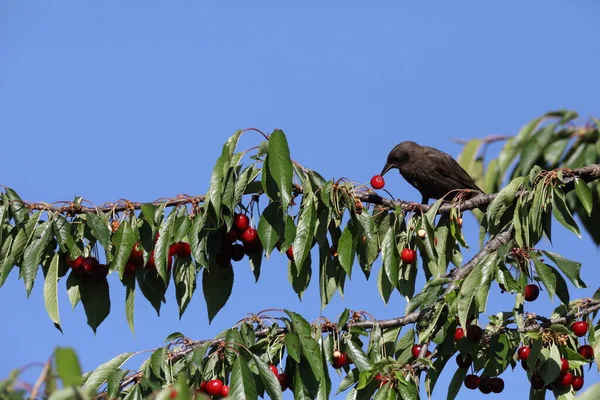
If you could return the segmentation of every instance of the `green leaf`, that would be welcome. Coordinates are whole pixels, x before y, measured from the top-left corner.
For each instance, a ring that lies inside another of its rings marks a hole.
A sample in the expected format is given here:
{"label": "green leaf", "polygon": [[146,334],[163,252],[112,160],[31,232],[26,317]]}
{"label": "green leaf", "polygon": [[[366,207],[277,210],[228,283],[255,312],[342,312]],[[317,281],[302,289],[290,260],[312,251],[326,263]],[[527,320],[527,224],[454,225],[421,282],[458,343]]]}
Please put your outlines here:
{"label": "green leaf", "polygon": [[60,325],[60,319],[58,303],[58,293],[57,289],[59,261],[59,254],[55,253],[51,262],[44,284],[44,301],[46,310],[50,318],[54,323],[55,327],[62,332],[62,329]]}
{"label": "green leaf", "polygon": [[496,227],[500,223],[505,212],[510,208],[511,208],[514,202],[516,193],[526,179],[526,177],[518,177],[514,179],[498,193],[490,205],[487,210],[487,218],[490,224],[490,227]]}
{"label": "green leaf", "polygon": [[293,245],[294,260],[297,265],[303,265],[311,249],[316,227],[316,207],[313,200],[306,200],[304,203],[298,222],[295,239]]}
{"label": "green leaf", "polygon": [[552,201],[553,207],[552,209],[554,217],[565,227],[570,230],[574,233],[581,239],[581,235],[579,229],[571,213],[566,204],[565,200],[564,195],[561,191],[557,189],[553,189],[552,194],[553,192]]}
{"label": "green leaf", "polygon": [[569,279],[577,288],[587,288],[586,284],[581,280],[580,275],[580,269],[582,264],[578,262],[571,261],[555,253],[543,250],[542,249],[542,253],[555,263],[555,264]]}
{"label": "green leaf", "polygon": [[221,214],[222,196],[224,188],[224,180],[230,167],[233,154],[242,131],[237,131],[234,135],[233,134],[223,146],[221,154],[217,161],[212,173],[210,181],[210,184],[205,201],[207,209],[212,206],[215,212],[217,218],[217,222],[221,222]]}
{"label": "green leaf", "polygon": [[399,273],[399,266],[400,260],[398,256],[398,251],[396,243],[396,234],[395,230],[392,226],[385,234],[382,241],[382,258],[383,268],[388,282],[394,287],[398,287]]}
{"label": "green leaf", "polygon": [[454,400],[463,385],[464,378],[465,378],[468,372],[468,368],[458,368],[454,374],[451,380],[448,390],[447,400]]}
{"label": "green leaf", "polygon": [[356,248],[356,241],[354,225],[353,221],[350,219],[347,224],[343,231],[338,243],[338,259],[340,264],[348,276],[351,277],[352,268],[353,266]]}
{"label": "green leaf", "polygon": [[286,350],[291,358],[298,363],[302,362],[301,361],[301,356],[302,352],[300,340],[298,333],[294,332],[287,332],[285,335],[285,344]]}
{"label": "green leaf", "polygon": [[129,328],[134,335],[135,333],[134,324],[134,320],[135,288],[135,280],[133,276],[131,277],[127,277],[123,281],[126,288],[125,299],[125,308],[126,318]]}
{"label": "green leaf", "polygon": [[282,130],[276,130],[269,136],[268,149],[268,159],[267,159],[269,171],[278,187],[281,198],[283,211],[287,208],[291,200],[292,188],[292,179],[293,171],[291,158],[287,140]]}
{"label": "green leaf", "polygon": [[73,386],[80,386],[82,379],[82,374],[80,365],[75,351],[71,348],[61,347],[56,347],[54,354],[56,367],[56,371],[62,382],[64,387]]}
{"label": "green leaf", "polygon": [[4,188],[6,197],[8,198],[7,204],[9,204],[11,213],[14,219],[17,224],[22,224],[27,220],[28,216],[28,210],[23,201],[16,192],[12,189],[8,188]]}
{"label": "green leaf", "polygon": [[155,376],[159,378],[163,377],[163,368],[166,364],[167,359],[168,351],[167,347],[161,347],[153,352],[150,358],[150,368],[152,372]]}
{"label": "green leaf", "polygon": [[388,278],[384,268],[382,266],[379,270],[377,284],[379,293],[386,306],[388,302],[393,291],[394,287]]}
{"label": "green leaf", "polygon": [[123,220],[114,236],[116,253],[111,265],[112,269],[119,272],[119,275],[122,280],[124,276],[125,265],[129,258],[136,242],[137,235],[135,230],[127,220]]}
{"label": "green leaf", "polygon": [[304,291],[307,289],[310,282],[312,271],[312,267],[311,258],[309,253],[303,264],[299,267],[297,263],[293,261],[289,262],[288,274],[288,278],[295,292],[301,301]]}
{"label": "green leaf", "polygon": [[278,241],[283,230],[284,224],[283,214],[281,212],[281,207],[275,202],[270,202],[268,206],[264,210],[259,220],[258,229],[259,238],[267,256],[268,257]]}
{"label": "green leaf", "polygon": [[234,280],[234,272],[230,265],[224,268],[220,267],[212,268],[210,271],[204,268],[203,273],[202,286],[208,312],[209,324],[226,303],[231,294]]}
{"label": "green leaf", "polygon": [[246,362],[242,357],[238,356],[233,365],[231,376],[229,397],[236,399],[256,399],[258,398],[256,385],[255,384],[254,378]]}
{"label": "green leaf", "polygon": [[356,366],[359,371],[362,372],[371,369],[371,363],[368,358],[363,349],[359,346],[352,340],[346,340],[346,349],[350,358]]}
{"label": "green leaf", "polygon": [[307,360],[314,375],[317,381],[320,381],[323,376],[323,363],[321,358],[321,354],[319,346],[315,339],[311,335],[311,329],[310,325],[303,317],[298,314],[288,310],[284,310],[287,315],[291,318],[294,331],[298,333],[302,349],[303,354]]}
{"label": "green leaf", "polygon": [[460,323],[461,326],[467,326],[466,322],[472,301],[478,288],[481,283],[482,277],[482,266],[486,262],[485,258],[481,263],[477,265],[465,279],[460,289],[458,310]]}
{"label": "green leaf", "polygon": [[197,275],[195,266],[192,264],[191,259],[181,259],[177,258],[174,268],[174,272],[173,274],[175,285],[176,297],[179,308],[179,317],[181,318],[191,300],[196,288],[196,281]]}
{"label": "green leaf", "polygon": [[44,250],[49,243],[51,238],[52,228],[52,223],[49,221],[44,221],[35,231],[37,237],[25,248],[22,267],[21,269],[25,286],[27,292],[27,296],[29,296],[33,287],[38,268],[42,259],[42,254]]}
{"label": "green leaf", "polygon": [[576,178],[575,181],[575,188],[577,196],[585,209],[588,215],[590,217],[593,209],[593,197],[591,189],[587,185],[582,179]]}
{"label": "green leaf", "polygon": [[98,327],[110,313],[110,305],[109,288],[107,280],[95,281],[86,280],[79,285],[81,299],[87,318],[87,322],[94,332],[95,334]]}
{"label": "green leaf", "polygon": [[535,258],[532,258],[535,268],[537,276],[539,277],[546,288],[551,300],[555,294],[556,288],[556,278],[550,266],[546,265],[540,261]]}
{"label": "green leaf", "polygon": [[90,213],[86,215],[86,224],[91,230],[93,236],[98,239],[103,248],[108,250],[110,247],[110,236],[109,223],[106,214],[100,214]]}
{"label": "green leaf", "polygon": [[127,374],[128,370],[117,369],[107,380],[108,383],[107,388],[107,398],[112,399],[118,398],[120,392],[120,384],[121,382]]}
{"label": "green leaf", "polygon": [[169,248],[172,242],[175,231],[176,212],[173,209],[167,218],[165,223],[159,230],[160,235],[155,245],[154,250],[156,268],[160,277],[165,283],[168,277],[167,270],[167,260],[169,256]]}
{"label": "green leaf", "polygon": [[94,391],[98,390],[101,385],[118,369],[128,360],[136,353],[122,353],[109,361],[100,365],[88,376],[83,385],[83,389]]}
{"label": "green leaf", "polygon": [[274,400],[281,400],[283,396],[280,383],[267,364],[261,358],[254,354],[252,354],[253,359],[257,367],[259,375],[270,398]]}

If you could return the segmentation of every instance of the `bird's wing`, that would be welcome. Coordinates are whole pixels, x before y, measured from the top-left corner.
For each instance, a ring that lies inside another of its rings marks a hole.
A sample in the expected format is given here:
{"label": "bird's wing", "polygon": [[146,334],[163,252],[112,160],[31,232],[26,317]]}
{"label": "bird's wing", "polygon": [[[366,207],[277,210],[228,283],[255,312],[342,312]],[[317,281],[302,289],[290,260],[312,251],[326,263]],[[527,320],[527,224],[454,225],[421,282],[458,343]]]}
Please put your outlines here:
{"label": "bird's wing", "polygon": [[429,147],[427,150],[427,156],[436,160],[436,162],[432,163],[435,167],[436,172],[444,176],[448,179],[456,182],[456,187],[460,187],[468,189],[471,189],[483,192],[475,183],[473,179],[460,165],[457,161],[448,154],[434,148]]}

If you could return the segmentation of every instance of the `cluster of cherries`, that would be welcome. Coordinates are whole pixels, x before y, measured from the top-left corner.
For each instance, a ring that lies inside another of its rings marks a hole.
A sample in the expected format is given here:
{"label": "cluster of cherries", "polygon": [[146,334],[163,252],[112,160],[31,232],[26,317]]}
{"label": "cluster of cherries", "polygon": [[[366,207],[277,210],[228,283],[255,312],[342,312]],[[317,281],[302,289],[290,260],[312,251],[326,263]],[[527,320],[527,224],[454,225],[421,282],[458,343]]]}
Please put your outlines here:
{"label": "cluster of cherries", "polygon": [[[143,259],[143,252],[138,247],[138,243],[135,243],[134,247],[131,252],[125,267],[124,276],[130,276],[135,274],[136,269],[144,267]],[[167,267],[170,272],[173,260],[172,257],[176,256],[181,259],[188,259],[191,255],[191,248],[188,242],[178,242],[170,245],[169,248]],[[145,268],[152,270],[156,270],[154,251],[153,249],[145,266]],[[158,233],[154,241],[158,240]]]}
{"label": "cluster of cherries", "polygon": [[[483,394],[500,393],[504,390],[504,381],[501,377],[478,376],[474,374],[467,374],[464,379],[464,386],[472,390],[479,389]],[[479,342],[483,336],[483,329],[477,325],[471,325],[468,320],[468,328],[467,326],[466,338],[475,343]],[[459,368],[469,368],[473,362],[471,354],[466,354],[464,357],[462,354],[458,354],[456,358],[456,362]],[[454,340],[458,341],[465,337],[465,332],[463,328],[457,327],[454,334]]]}
{"label": "cluster of cherries", "polygon": [[[108,267],[104,264],[100,264],[98,260],[94,257],[84,257],[80,256],[74,259],[67,258],[66,263],[74,272],[81,279],[90,278],[96,281],[100,281],[106,278],[109,272]],[[138,243],[135,243],[134,247],[131,252],[125,267],[124,275],[129,276],[135,274],[136,269],[144,267],[143,256],[143,252],[138,247]],[[172,265],[172,257],[176,256],[181,259],[188,259],[191,255],[191,248],[188,242],[178,242],[170,245],[169,249],[168,268],[170,272]],[[145,267],[152,270],[156,270],[154,254],[154,249],[150,255]],[[155,243],[159,235],[157,234]]]}
{"label": "cluster of cherries", "polygon": [[[244,256],[256,251],[260,246],[260,242],[257,230],[250,226],[250,220],[248,216],[244,214],[235,214],[234,216],[232,229],[225,236],[221,250],[216,257],[216,261],[219,266],[225,267],[229,265],[231,261],[237,262],[242,260]],[[241,244],[236,242],[241,241]]]}
{"label": "cluster of cherries", "polygon": [[[221,379],[216,378],[208,381],[202,381],[198,388],[196,389],[196,393],[205,393],[211,396],[223,398],[228,397],[229,391],[229,386],[225,385]],[[279,382],[281,387],[281,390],[284,391],[289,387],[289,379],[287,374],[283,372],[279,373],[279,372],[276,366],[271,364],[269,368],[275,376]],[[174,396],[172,391],[172,397],[176,396],[176,391]]]}
{"label": "cluster of cherries", "polygon": [[[567,388],[571,386],[574,391],[578,391],[584,386],[584,380],[583,376],[573,374],[569,369],[569,363],[567,359],[561,357],[561,372],[558,378],[551,384],[546,386],[549,390],[552,384]],[[570,327],[575,336],[582,337],[586,335],[588,330],[588,324],[584,321],[576,321]],[[531,350],[529,346],[524,345],[518,349],[517,356],[521,363],[522,367],[526,370],[528,369],[527,360]],[[531,377],[531,386],[538,391],[544,389],[544,380],[538,372],[534,372]],[[589,345],[586,344],[579,347],[577,351],[584,358],[591,361],[594,357],[594,349]]]}
{"label": "cluster of cherries", "polygon": [[100,281],[104,280],[107,276],[109,271],[107,266],[104,264],[100,264],[98,260],[94,257],[85,257],[79,256],[78,258],[72,259],[67,258],[66,263],[80,279],[86,279],[90,278],[94,281]]}

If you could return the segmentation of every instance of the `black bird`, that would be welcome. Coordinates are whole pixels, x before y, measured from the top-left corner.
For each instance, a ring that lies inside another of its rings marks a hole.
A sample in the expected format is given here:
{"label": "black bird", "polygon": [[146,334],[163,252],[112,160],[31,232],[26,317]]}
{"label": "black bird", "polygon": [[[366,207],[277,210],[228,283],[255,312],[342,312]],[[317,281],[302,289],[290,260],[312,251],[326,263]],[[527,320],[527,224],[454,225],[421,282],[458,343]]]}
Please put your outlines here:
{"label": "black bird", "polygon": [[438,199],[443,197],[449,201],[455,198],[461,189],[470,189],[476,192],[466,197],[484,193],[475,183],[471,176],[448,154],[432,147],[420,145],[412,141],[405,141],[397,145],[389,154],[385,165],[381,173],[382,176],[391,169],[397,168],[405,179],[422,194],[422,204],[428,204],[429,198]]}

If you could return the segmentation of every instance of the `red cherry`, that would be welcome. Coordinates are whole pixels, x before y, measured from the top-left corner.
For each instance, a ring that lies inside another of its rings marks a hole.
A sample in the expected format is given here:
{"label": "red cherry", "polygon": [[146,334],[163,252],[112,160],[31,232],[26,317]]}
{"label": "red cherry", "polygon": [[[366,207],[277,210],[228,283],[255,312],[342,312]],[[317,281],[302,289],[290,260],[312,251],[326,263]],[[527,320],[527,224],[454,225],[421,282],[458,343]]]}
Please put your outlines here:
{"label": "red cherry", "polygon": [[594,357],[594,352],[593,348],[589,345],[581,345],[583,346],[579,347],[578,352],[580,355],[589,360],[593,359]]}
{"label": "red cherry", "polygon": [[477,325],[469,325],[467,329],[467,335],[466,335],[468,339],[474,342],[478,342],[482,339],[483,332],[482,328]]}
{"label": "red cherry", "polygon": [[255,228],[249,228],[248,229],[244,231],[241,235],[241,239],[243,243],[249,245],[255,243],[258,239],[258,234]]}
{"label": "red cherry", "polygon": [[239,234],[237,230],[235,229],[231,229],[225,236],[225,240],[230,243],[233,243],[237,241],[239,237]]}
{"label": "red cherry", "polygon": [[214,379],[207,382],[205,390],[206,390],[206,393],[212,396],[216,396],[221,395],[221,393],[223,386],[223,382],[219,379]]}
{"label": "red cherry", "polygon": [[472,374],[468,374],[464,379],[464,385],[469,389],[473,390],[477,388],[479,386],[480,380],[479,376]]}
{"label": "red cherry", "polygon": [[341,355],[342,354],[341,351],[337,350],[335,350],[332,354],[332,358],[339,358]]}
{"label": "red cherry", "polygon": [[370,183],[373,188],[377,190],[380,189],[381,189],[385,186],[385,182],[383,177],[380,175],[376,175],[371,178]]}
{"label": "red cherry", "polygon": [[289,384],[288,383],[288,377],[286,373],[281,373],[277,377],[281,387],[281,390],[284,391],[288,388]]}
{"label": "red cherry", "polygon": [[458,341],[464,337],[465,336],[464,331],[461,327],[457,327],[454,334],[454,341]]}
{"label": "red cherry", "polygon": [[563,358],[561,358],[561,373],[566,373],[569,369],[569,363],[567,359]]}
{"label": "red cherry", "polygon": [[176,254],[178,244],[176,243],[170,244],[168,254],[170,258]]}
{"label": "red cherry", "polygon": [[520,360],[527,360],[528,357],[530,353],[531,349],[529,346],[523,346],[519,348],[517,353],[519,361]]}
{"label": "red cherry", "polygon": [[481,377],[480,380],[478,387],[481,393],[482,392],[484,394],[488,394],[492,392],[490,385],[489,386],[490,380],[490,378],[488,377]]}
{"label": "red cherry", "polygon": [[416,345],[416,344],[412,346],[411,352],[413,356],[413,357],[418,358],[422,347],[421,345]]}
{"label": "red cherry", "polygon": [[75,270],[81,268],[83,265],[84,258],[81,256],[79,256],[73,260],[67,258],[66,262],[68,266]]}
{"label": "red cherry", "polygon": [[531,376],[531,384],[532,388],[536,390],[540,390],[544,388],[544,381],[538,373],[536,373]]}
{"label": "red cherry", "polygon": [[340,353],[339,357],[333,357],[333,359],[332,366],[336,369],[341,369],[347,362],[347,357],[345,353]]}
{"label": "red cherry", "polygon": [[177,257],[182,259],[189,258],[191,254],[191,248],[189,243],[185,242],[177,242],[175,250],[175,254]]}
{"label": "red cherry", "polygon": [[230,250],[230,255],[232,260],[238,262],[236,261],[240,261],[244,258],[245,254],[243,245],[238,244],[233,244]]}
{"label": "red cherry", "polygon": [[558,383],[565,388],[572,384],[573,379],[573,375],[569,372],[567,372],[562,374],[561,374],[557,380]]}
{"label": "red cherry", "polygon": [[456,362],[459,367],[462,368],[467,368],[471,365],[472,361],[472,356],[469,354],[468,354],[464,357],[460,354],[458,354],[456,358]]}
{"label": "red cherry", "polygon": [[85,272],[89,274],[90,274],[95,270],[98,268],[99,264],[98,260],[94,257],[87,257],[83,259],[83,263],[82,267]]}
{"label": "red cherry", "polygon": [[206,381],[202,381],[198,389],[200,392],[204,392],[206,391],[206,387],[207,383]]}
{"label": "red cherry", "polygon": [[580,337],[581,337],[585,336],[588,330],[588,326],[587,322],[583,321],[576,321],[578,322],[574,322],[571,326],[571,329],[575,335],[575,336]]}
{"label": "red cherry", "polygon": [[221,397],[228,397],[229,390],[229,386],[223,386],[221,390],[221,394],[220,392]]}
{"label": "red cherry", "polygon": [[138,243],[136,242],[131,252],[129,257],[129,261],[139,262],[143,261],[143,254],[142,250],[139,250],[138,247]]}
{"label": "red cherry", "polygon": [[501,393],[504,389],[504,383],[503,379],[498,377],[493,377],[495,378],[490,378],[489,382],[489,386],[492,392],[495,393]]}
{"label": "red cherry", "polygon": [[276,377],[280,376],[279,375],[279,373],[276,366],[274,365],[269,365],[269,368]]}
{"label": "red cherry", "polygon": [[534,301],[538,298],[539,294],[540,291],[538,286],[534,284],[528,284],[525,288],[524,296],[525,300],[530,302]]}
{"label": "red cherry", "polygon": [[172,389],[170,393],[170,397],[171,399],[175,399],[177,396],[177,391],[174,389]]}
{"label": "red cherry", "polygon": [[243,214],[235,214],[233,222],[233,226],[238,232],[242,233],[246,231],[249,227],[250,226],[250,222],[249,217]]}
{"label": "red cherry", "polygon": [[574,391],[579,391],[583,386],[584,382],[584,378],[581,376],[574,376],[572,382],[572,387]]}
{"label": "red cherry", "polygon": [[137,265],[136,263],[132,261],[128,261],[125,266],[124,275],[129,276],[134,275],[137,267]]}
{"label": "red cherry", "polygon": [[293,247],[291,245],[286,251],[286,255],[290,261],[294,261]]}
{"label": "red cherry", "polygon": [[109,271],[107,266],[104,264],[99,264],[97,268],[98,269],[93,270],[92,273],[92,278],[96,281],[100,281],[104,280],[107,276]]}
{"label": "red cherry", "polygon": [[153,249],[146,264],[146,268],[149,269],[156,269],[155,259],[154,255],[154,251]]}
{"label": "red cherry", "polygon": [[415,262],[416,260],[416,251],[411,249],[405,248],[404,248],[401,253],[401,258],[403,262],[407,264],[411,264]]}

